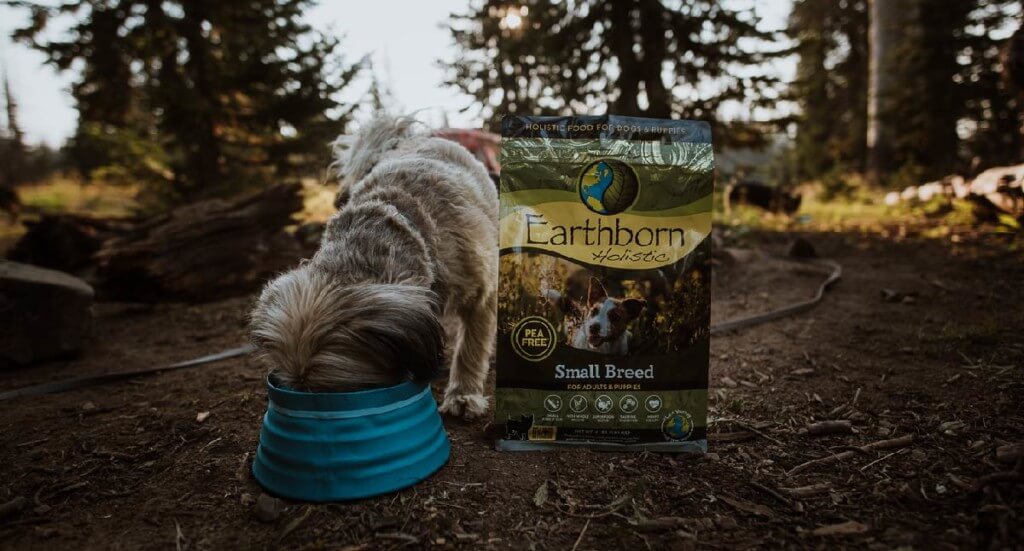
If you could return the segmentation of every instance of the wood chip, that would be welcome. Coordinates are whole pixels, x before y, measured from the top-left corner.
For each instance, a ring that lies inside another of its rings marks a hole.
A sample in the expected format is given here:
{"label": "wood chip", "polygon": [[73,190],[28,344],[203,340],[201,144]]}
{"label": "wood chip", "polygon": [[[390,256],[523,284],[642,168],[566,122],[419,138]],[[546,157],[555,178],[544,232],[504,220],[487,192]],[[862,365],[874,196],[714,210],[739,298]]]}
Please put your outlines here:
{"label": "wood chip", "polygon": [[981,492],[986,486],[1007,482],[1018,482],[1024,480],[1024,474],[1014,471],[1001,471],[985,475],[977,479],[972,491],[976,493]]}
{"label": "wood chip", "polygon": [[808,424],[803,434],[815,437],[829,435],[840,435],[853,434],[852,422],[848,420],[828,420]]}
{"label": "wood chip", "polygon": [[202,411],[197,414],[196,418],[196,422],[198,423],[202,423],[208,419],[210,415],[210,411]]}
{"label": "wood chip", "polygon": [[764,505],[748,502],[737,498],[733,498],[726,496],[720,496],[721,500],[740,511],[767,518],[771,518],[775,516],[774,511],[768,507]]}
{"label": "wood chip", "polygon": [[302,515],[297,517],[288,523],[278,536],[278,541],[283,539],[301,525],[311,514],[314,508],[311,506],[307,506]]}
{"label": "wood chip", "polygon": [[259,521],[269,523],[277,520],[280,516],[284,506],[282,501],[264,493],[259,496],[253,509],[253,513]]}
{"label": "wood chip", "polygon": [[1024,443],[1014,443],[997,447],[996,452],[996,459],[1001,462],[1006,463],[1015,463],[1023,458],[1024,458]]}
{"label": "wood chip", "polygon": [[9,501],[0,505],[0,519],[1,519],[14,514],[20,511],[28,504],[28,500],[22,496],[17,496]]}
{"label": "wood chip", "polygon": [[806,486],[791,488],[779,488],[780,492],[796,497],[808,497],[828,493],[832,488],[831,484],[827,483],[820,483]]}
{"label": "wood chip", "polygon": [[861,534],[866,532],[870,529],[867,525],[854,521],[848,521],[841,523],[823,526],[813,530],[812,534],[816,536],[836,536]]}
{"label": "wood chip", "polygon": [[533,502],[536,507],[540,508],[546,503],[548,496],[549,489],[548,488],[548,482],[545,480],[538,488],[535,492],[533,498]]}
{"label": "wood chip", "polygon": [[713,442],[742,442],[754,439],[757,435],[755,433],[748,431],[737,431],[735,432],[731,432],[713,433],[709,435],[709,439]]}
{"label": "wood chip", "polygon": [[691,519],[682,517],[661,517],[653,519],[641,519],[630,523],[638,532],[651,533],[666,532],[688,527],[692,525]]}

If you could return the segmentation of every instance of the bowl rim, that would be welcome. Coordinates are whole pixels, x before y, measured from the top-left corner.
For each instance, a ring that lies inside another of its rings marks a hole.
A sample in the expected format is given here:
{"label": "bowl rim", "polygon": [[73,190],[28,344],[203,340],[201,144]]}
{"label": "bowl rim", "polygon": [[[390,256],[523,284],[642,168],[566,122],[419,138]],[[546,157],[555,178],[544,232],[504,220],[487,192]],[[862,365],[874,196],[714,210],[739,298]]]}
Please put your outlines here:
{"label": "bowl rim", "polygon": [[347,392],[324,393],[299,391],[286,388],[275,381],[273,375],[267,375],[266,382],[269,402],[279,410],[317,412],[369,410],[390,406],[412,399],[425,391],[429,392],[429,384],[410,380],[392,386]]}

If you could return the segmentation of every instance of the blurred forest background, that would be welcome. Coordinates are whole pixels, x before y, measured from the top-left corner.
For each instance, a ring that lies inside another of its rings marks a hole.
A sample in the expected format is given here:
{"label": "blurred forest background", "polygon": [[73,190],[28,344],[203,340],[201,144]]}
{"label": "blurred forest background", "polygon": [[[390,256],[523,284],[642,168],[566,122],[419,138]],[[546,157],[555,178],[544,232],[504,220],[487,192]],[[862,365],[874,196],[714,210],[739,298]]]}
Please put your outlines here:
{"label": "blurred forest background", "polygon": [[[1024,209],[1018,164],[1024,147],[1024,38],[1020,38],[1021,6],[1017,0],[891,0],[775,0],[769,9],[789,13],[784,26],[766,24],[760,17],[768,3],[638,0],[503,1],[470,2],[447,19],[450,48],[435,55],[444,81],[422,84],[447,89],[467,99],[459,115],[475,124],[439,132],[466,144],[496,173],[496,129],[502,114],[610,114],[703,119],[713,123],[725,223],[863,227],[928,220],[930,233],[946,236],[955,226],[1018,234]],[[399,109],[389,91],[386,72],[375,67],[369,52],[347,50],[343,37],[316,29],[310,21],[311,0],[255,0],[243,2],[92,0],[59,3],[5,0],[5,8],[24,17],[11,39],[44,55],[47,65],[68,76],[78,120],[74,132],[60,148],[26,140],[15,87],[5,71],[0,136],[0,203],[9,214],[0,238],[15,258],[73,272],[91,264],[107,268],[125,253],[103,248],[156,216],[210,200],[240,200],[282,185],[296,186],[297,200],[282,192],[271,196],[302,214],[259,219],[258,225],[284,225],[301,240],[315,242],[317,229],[301,228],[330,214],[329,142],[375,109]],[[152,269],[134,261],[108,278]],[[756,204],[771,214],[732,208],[732,202]],[[70,262],[67,242],[88,253]],[[191,215],[182,225],[203,225]]]}

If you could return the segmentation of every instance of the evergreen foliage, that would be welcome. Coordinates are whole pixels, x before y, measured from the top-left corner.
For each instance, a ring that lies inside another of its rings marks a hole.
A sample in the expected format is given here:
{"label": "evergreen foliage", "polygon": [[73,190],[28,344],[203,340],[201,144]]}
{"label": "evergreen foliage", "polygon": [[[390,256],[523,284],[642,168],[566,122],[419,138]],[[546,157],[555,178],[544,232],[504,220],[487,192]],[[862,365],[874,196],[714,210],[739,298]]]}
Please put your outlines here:
{"label": "evergreen foliage", "polygon": [[[84,173],[147,183],[162,202],[188,202],[211,196],[222,196],[319,171],[328,163],[328,143],[342,131],[352,110],[335,99],[362,66],[343,63],[338,40],[314,31],[301,17],[312,0],[250,0],[245,2],[196,0],[81,0],[53,6],[20,2],[33,12],[32,23],[15,35],[39,50],[61,71],[79,67],[81,76],[71,88],[81,119],[70,150],[76,164]],[[75,21],[63,38],[51,39],[42,30],[59,15],[72,15]]]}
{"label": "evergreen foliage", "polygon": [[452,34],[458,53],[450,68],[448,84],[473,97],[488,125],[497,129],[501,114],[613,114],[664,118],[675,117],[707,120],[716,126],[716,144],[757,142],[762,135],[754,125],[727,125],[720,119],[720,108],[728,102],[751,110],[773,106],[779,97],[779,82],[769,67],[771,60],[786,53],[766,47],[778,37],[759,26],[755,13],[729,7],[726,3],[710,0],[664,2],[659,0],[525,0],[521,2],[487,1],[474,5],[468,13],[453,15]]}
{"label": "evergreen foliage", "polygon": [[[888,76],[896,81],[891,97],[885,98],[880,116],[889,120],[892,132],[890,177],[895,177],[899,184],[918,183],[956,172],[968,174],[980,167],[1020,162],[1022,113],[1019,99],[1001,80],[1002,50],[1020,9],[1018,0],[966,0],[951,2],[944,0],[903,0],[909,8],[906,26],[896,49],[883,55],[893,56],[898,71]],[[796,125],[795,162],[798,174],[807,180],[833,172],[861,171],[866,164],[865,142],[869,26],[867,0],[795,0],[790,27],[799,54],[798,75],[788,91],[802,109]]]}

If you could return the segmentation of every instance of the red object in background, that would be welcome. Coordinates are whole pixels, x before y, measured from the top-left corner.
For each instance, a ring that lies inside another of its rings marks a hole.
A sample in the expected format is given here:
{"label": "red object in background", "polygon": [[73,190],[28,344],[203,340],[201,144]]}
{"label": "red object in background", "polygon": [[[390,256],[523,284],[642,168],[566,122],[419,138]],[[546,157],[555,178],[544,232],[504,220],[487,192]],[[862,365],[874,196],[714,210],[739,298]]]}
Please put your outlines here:
{"label": "red object in background", "polygon": [[482,162],[491,174],[500,174],[499,152],[500,148],[500,135],[480,130],[446,128],[434,131],[433,135],[454,141],[460,144],[470,151],[476,158]]}

